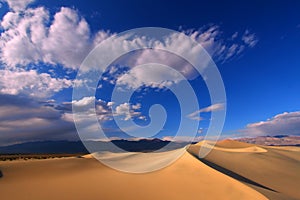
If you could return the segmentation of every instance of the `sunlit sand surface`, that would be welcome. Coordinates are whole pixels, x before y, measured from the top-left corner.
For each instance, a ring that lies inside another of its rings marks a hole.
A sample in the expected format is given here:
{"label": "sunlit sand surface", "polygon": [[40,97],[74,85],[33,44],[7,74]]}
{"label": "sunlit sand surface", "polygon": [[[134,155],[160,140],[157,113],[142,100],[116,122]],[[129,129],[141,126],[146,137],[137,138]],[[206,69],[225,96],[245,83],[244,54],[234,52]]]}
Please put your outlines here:
{"label": "sunlit sand surface", "polygon": [[98,159],[106,165],[123,172],[140,173],[145,173],[155,171],[160,169],[171,164],[175,160],[176,160],[180,157],[186,152],[185,147],[180,149],[163,152],[152,152],[148,153],[134,152],[119,153],[103,152],[94,153],[92,156]]}
{"label": "sunlit sand surface", "polygon": [[[300,192],[299,188],[300,184],[300,147],[273,147],[250,144],[229,140],[225,140],[217,143],[213,150],[201,161],[221,172],[237,179],[265,195],[270,199],[281,199],[285,200],[292,199],[300,199]],[[208,145],[201,143],[194,145],[189,148],[189,152],[197,157],[197,155],[201,146],[207,147]]]}
{"label": "sunlit sand surface", "polygon": [[[6,161],[0,162],[0,166],[3,176],[0,180],[0,189],[1,199],[28,199],[32,200],[39,199],[54,199],[58,200],[63,199],[131,199],[173,199],[177,200],[194,199],[220,199],[224,200],[241,199],[258,200],[263,199],[267,199],[264,195],[243,183],[220,172],[208,166],[186,151],[176,162],[167,167],[155,172],[140,174],[133,174],[121,172],[110,168],[100,163],[90,155],[85,156],[82,158],[67,158],[40,160],[14,161]],[[135,159],[144,159],[138,155],[133,153],[131,156],[131,163]],[[117,155],[110,153],[106,153],[107,159],[116,158]],[[125,159],[126,155],[121,155],[121,159]],[[224,152],[231,155],[233,152]],[[154,158],[153,163],[158,162]]]}
{"label": "sunlit sand surface", "polygon": [[254,145],[245,144],[238,142],[235,141],[232,147],[230,147],[230,143],[229,143],[225,141],[221,141],[215,144],[215,146],[213,142],[205,141],[203,141],[199,143],[194,145],[195,146],[202,146],[203,148],[207,148],[221,151],[230,152],[237,152],[235,153],[241,152],[242,154],[242,152],[246,153],[247,152],[252,153],[257,152],[259,153],[266,152],[268,151],[264,148],[259,147]]}
{"label": "sunlit sand surface", "polygon": [[[256,200],[263,199],[288,200],[299,199],[300,195],[300,147],[273,147],[250,144],[230,140],[218,141],[214,147],[212,142],[204,141],[190,146],[187,150],[181,149],[159,153],[137,153],[133,152],[123,153],[100,152],[96,154],[91,154],[80,157],[56,158],[41,160],[28,160],[0,161],[0,193],[2,199],[50,199],[109,199],[176,199],[180,200],[191,199],[223,199],[238,200],[243,199]],[[117,165],[125,171],[150,171],[154,168],[159,168],[178,156],[182,156],[176,162],[160,170],[154,172],[137,174],[120,172],[107,166],[108,164]],[[213,149],[204,159],[197,157],[201,148]],[[101,157],[105,164],[100,163],[93,157]]]}

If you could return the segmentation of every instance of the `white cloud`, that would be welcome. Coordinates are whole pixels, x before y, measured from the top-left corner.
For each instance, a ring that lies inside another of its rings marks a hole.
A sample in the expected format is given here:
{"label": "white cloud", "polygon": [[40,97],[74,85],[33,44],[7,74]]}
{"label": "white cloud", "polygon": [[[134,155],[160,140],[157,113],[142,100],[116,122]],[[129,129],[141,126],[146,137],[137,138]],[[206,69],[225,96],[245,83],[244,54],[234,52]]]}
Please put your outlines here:
{"label": "white cloud", "polygon": [[26,10],[23,14],[16,12],[8,12],[3,18],[1,25],[4,30],[1,34],[0,53],[1,51],[1,61],[12,68],[18,64],[24,66],[30,63],[36,63],[41,60],[43,56],[42,49],[41,45],[45,38],[46,32],[46,28],[44,24],[49,18],[48,12],[43,8],[38,8],[34,9],[30,9]]}
{"label": "white cloud", "polygon": [[91,35],[89,26],[85,19],[80,16],[76,11],[70,8],[62,7],[59,12],[55,13],[53,21],[50,21],[50,14],[46,9],[42,7],[30,8],[25,10],[24,13],[14,12],[8,12],[3,18],[1,25],[4,30],[1,34],[0,53],[1,51],[1,61],[10,67],[14,67],[17,65],[25,66],[31,63],[37,63],[41,62],[55,65],[60,64],[67,68],[76,69],[78,68],[85,57],[94,46],[97,43],[107,38],[110,34],[110,32],[100,31],[94,36]]}
{"label": "white cloud", "polygon": [[[219,61],[224,62],[241,54],[245,49],[245,44],[250,47],[254,47],[258,41],[256,35],[252,33],[247,29],[242,37],[239,32],[235,32],[232,36],[228,38],[224,38],[221,31],[220,27],[216,25],[212,25],[207,28],[202,28],[198,31],[185,32],[201,44],[208,52],[214,59],[215,61]],[[241,39],[244,43],[244,44],[240,42]]]}
{"label": "white cloud", "polygon": [[203,140],[205,138],[202,136],[193,137],[189,136],[166,136],[162,138],[162,140],[174,142],[190,142],[188,143],[194,142],[198,142]]}
{"label": "white cloud", "polygon": [[[195,46],[191,41],[187,40],[185,35],[181,33],[175,33],[166,37],[164,42],[150,40],[145,37],[133,38],[125,36],[119,39],[112,40],[111,47],[108,47],[110,53],[116,54],[121,49],[125,50],[130,47],[153,46],[153,49],[148,49],[132,54],[128,57],[122,58],[116,61],[115,65],[136,66],[140,66],[132,69],[125,74],[117,73],[118,71],[115,66],[110,68],[108,72],[111,76],[102,78],[112,84],[116,83],[120,85],[124,85],[130,88],[136,89],[142,85],[150,87],[155,87],[160,88],[170,86],[179,82],[185,78],[191,80],[199,75],[192,65],[178,56],[189,57],[188,55],[202,55],[203,49],[198,46]],[[248,31],[246,35],[250,38],[247,40],[248,44],[241,42],[242,38],[235,33],[234,39],[230,38],[226,40],[221,39],[222,33],[218,26],[211,26],[206,29],[203,28],[198,31],[185,31],[184,33],[188,35],[193,39],[197,41],[205,48],[215,60],[224,62],[242,53],[249,45],[254,46],[254,42],[258,42],[255,36]],[[194,56],[192,62],[196,64],[200,71],[206,68],[209,63],[209,59],[200,59],[196,56]],[[155,66],[149,67],[141,67],[141,66],[150,63],[159,63],[163,65],[170,66],[175,70],[181,73],[183,76],[165,68]],[[166,48],[171,51],[169,52],[162,51],[158,49],[165,49]],[[111,77],[114,77],[113,81]],[[175,54],[169,53],[174,52]]]}
{"label": "white cloud", "polygon": [[63,65],[74,69],[78,68],[85,57],[93,47],[93,44],[90,37],[90,31],[89,26],[85,20],[79,16],[77,12],[69,8],[62,7],[60,11],[54,15],[54,20],[49,28],[48,34],[43,43],[42,44],[43,54],[44,52],[43,60],[44,62],[54,64],[59,63]]}
{"label": "white cloud", "polygon": [[197,132],[198,134],[202,134],[204,132],[203,128],[199,128]]}
{"label": "white cloud", "polygon": [[[90,32],[89,24],[78,12],[70,8],[62,7],[59,12],[55,13],[52,21],[49,13],[44,7],[26,9],[23,14],[16,12],[8,12],[3,18],[1,25],[5,31],[1,35],[1,42],[0,46],[2,61],[9,66],[24,65],[41,62],[52,64],[61,64],[68,68],[77,69],[87,54],[98,44],[112,34],[108,31],[100,31],[93,35]],[[232,44],[228,44],[226,40],[221,40],[222,34],[219,26],[214,25],[207,28],[202,28],[197,31],[185,31],[183,32],[200,43],[216,60],[226,60],[243,51],[244,47],[236,41],[232,43],[232,38],[229,38]],[[188,43],[184,42],[184,37],[180,34],[174,34],[167,37],[164,44],[160,42],[156,41],[154,45],[156,47],[166,46],[170,49],[176,50],[175,52],[182,54],[191,53],[195,53],[201,49],[191,47]],[[114,51],[118,51],[119,48],[126,49],[130,46],[142,46],[146,43],[153,42],[142,38],[136,38],[130,41],[123,41],[119,44],[114,44]],[[256,37],[247,30],[243,36],[243,41],[253,48],[257,41]],[[139,57],[134,64],[144,63],[151,58],[147,52],[143,52]],[[169,59],[165,62],[171,66],[173,58]],[[164,57],[159,60],[165,60],[170,56]]]}
{"label": "white cloud", "polygon": [[242,132],[248,136],[257,136],[268,135],[272,136],[277,135],[295,135],[300,134],[300,111],[295,111],[297,112],[285,112],[281,114],[279,114],[268,120],[250,124],[247,125],[246,129],[242,130],[241,132]]}
{"label": "white cloud", "polygon": [[[3,30],[0,37],[0,60],[9,68],[13,71],[20,66],[24,68],[29,64],[38,64],[43,63],[55,65],[59,64],[63,65],[66,69],[77,69],[87,54],[100,42],[104,40],[112,34],[107,31],[99,31],[92,36],[89,25],[85,19],[78,14],[74,9],[63,7],[52,17],[46,8],[42,7],[30,8],[20,12],[14,10],[5,14],[1,23]],[[219,27],[214,25],[207,28],[202,28],[197,31],[185,31],[185,33],[197,41],[214,57],[218,60],[227,60],[239,54],[245,49],[245,45],[234,43],[229,45],[225,40],[220,40],[222,33]],[[132,88],[136,88],[142,84],[148,86],[161,88],[181,81],[182,77],[175,73],[164,68],[153,70],[149,69],[146,74],[144,69],[136,68],[119,78],[118,83]],[[168,66],[172,66],[178,71],[191,80],[195,74],[195,70],[188,64],[177,57],[160,51],[146,51],[139,54],[132,60],[127,62],[133,66],[155,61],[159,61]],[[167,37],[164,43],[156,41],[154,42],[156,48],[167,47],[180,54],[194,53],[198,53],[203,50],[198,47],[191,47],[190,43],[185,41],[183,35],[176,33]],[[114,41],[115,43],[111,53],[117,53],[119,49],[127,49],[131,46],[142,46],[149,43],[154,43],[145,38],[135,38],[131,40]],[[33,96],[47,96],[51,93],[59,91],[63,88],[66,88],[67,80],[58,78],[53,87],[47,87],[43,95],[35,94],[33,89],[26,92]],[[5,85],[1,91],[8,94],[16,94],[23,89],[28,87],[23,87],[12,84],[8,81]],[[247,29],[242,39],[251,47],[258,41]],[[205,61],[201,60],[200,66],[206,67]],[[111,68],[111,73],[115,73],[114,68]],[[54,79],[52,78],[49,83],[53,83]],[[45,77],[45,74],[41,74],[40,77]],[[56,83],[63,84],[59,87]],[[107,79],[113,84],[113,80]],[[53,92],[49,91],[53,88]]]}
{"label": "white cloud", "polygon": [[110,107],[114,105],[114,102],[108,102],[107,105],[108,106]]}
{"label": "white cloud", "polygon": [[195,120],[200,121],[204,119],[205,118],[200,117],[199,114],[204,112],[208,112],[219,111],[224,109],[224,104],[222,103],[217,103],[219,104],[214,104],[209,106],[196,111],[186,116],[189,118],[193,120]]}
{"label": "white cloud", "polygon": [[248,31],[247,29],[242,37],[243,42],[250,47],[253,47],[257,44],[258,40],[255,34],[254,33],[250,33],[249,29]]}
{"label": "white cloud", "polygon": [[222,103],[217,103],[219,104],[214,104],[207,107],[203,108],[198,111],[199,113],[202,112],[206,112],[219,111],[224,109],[224,104]]}
{"label": "white cloud", "polygon": [[238,32],[235,32],[231,37],[232,41],[233,40],[238,37]]}
{"label": "white cloud", "polygon": [[21,11],[25,9],[26,9],[27,6],[31,3],[35,1],[36,0],[2,0],[2,2],[7,2],[8,6],[13,10],[16,11]]}
{"label": "white cloud", "polygon": [[[75,113],[78,117],[78,119],[82,116],[83,121],[84,120],[89,120],[88,118],[93,116],[96,113],[99,120],[102,121],[112,120],[112,116],[119,116],[123,117],[122,119],[126,121],[132,118],[132,117],[136,117],[140,119],[144,119],[146,118],[140,114],[142,113],[137,111],[141,108],[141,104],[139,103],[136,104],[124,103],[117,105],[113,111],[112,106],[116,103],[112,102],[107,102],[100,99],[95,100],[95,97],[91,96],[92,97],[85,97],[79,100],[75,100],[71,102],[72,105],[77,107],[75,111],[79,111]],[[71,119],[71,118],[67,113],[66,118],[67,119]],[[71,104],[69,103],[65,103],[66,105]],[[94,107],[95,104],[95,109]]]}
{"label": "white cloud", "polygon": [[139,103],[132,105],[132,109],[137,110],[139,110],[141,108],[141,104]]}
{"label": "white cloud", "polygon": [[199,116],[198,117],[199,113],[196,114],[192,113],[188,115],[188,117],[189,119],[199,121],[204,120],[204,118]]}
{"label": "white cloud", "polygon": [[231,57],[236,53],[238,48],[240,48],[240,46],[236,44],[233,44],[229,47],[228,52],[226,55],[225,59],[229,59]]}
{"label": "white cloud", "polygon": [[126,73],[118,78],[116,83],[121,86],[124,85],[130,88],[135,89],[136,89],[143,85],[146,86],[156,88],[154,87],[160,88],[167,87],[173,84],[173,83],[177,83],[181,81],[183,76],[176,72],[167,68],[157,66],[153,65],[147,65],[147,67],[136,67],[132,69],[127,73]]}
{"label": "white cloud", "polygon": [[52,78],[49,74],[45,73],[38,74],[35,70],[25,71],[13,71],[3,69],[5,70],[0,70],[0,93],[3,94],[18,95],[20,94],[38,98],[44,98],[52,96],[56,92],[58,92],[65,88],[68,88],[72,86],[72,81],[67,79]]}
{"label": "white cloud", "polygon": [[[89,97],[83,97],[82,99],[78,100],[73,100],[71,103],[65,102],[65,105],[73,104],[75,110],[73,110],[77,117],[76,116],[77,121],[82,123],[83,121],[89,122],[92,117],[96,114],[96,115],[100,121],[105,121],[112,120],[112,111],[111,106],[115,103],[111,102],[106,102],[100,99],[96,99],[94,98],[96,97],[93,96]],[[66,113],[66,119],[71,119],[70,114]]]}
{"label": "white cloud", "polygon": [[139,110],[141,106],[140,104],[136,104],[132,105],[128,103],[124,103],[117,106],[116,106],[114,114],[116,116],[124,116],[123,120],[128,121],[126,120],[130,120],[133,117],[141,117],[141,112],[136,111]]}
{"label": "white cloud", "polygon": [[76,106],[80,107],[89,105],[93,103],[95,104],[95,97],[91,96],[92,97],[85,97],[79,100],[73,100],[72,103],[75,107]]}

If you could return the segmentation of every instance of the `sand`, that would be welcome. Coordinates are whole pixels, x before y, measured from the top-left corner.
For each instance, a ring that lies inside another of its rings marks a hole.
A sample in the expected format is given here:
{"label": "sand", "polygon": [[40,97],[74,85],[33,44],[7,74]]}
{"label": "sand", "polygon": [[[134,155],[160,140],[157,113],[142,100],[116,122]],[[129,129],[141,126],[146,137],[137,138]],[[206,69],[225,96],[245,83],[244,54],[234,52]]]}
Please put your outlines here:
{"label": "sand", "polygon": [[125,172],[134,173],[145,173],[155,171],[161,169],[165,166],[167,166],[171,164],[179,158],[186,152],[186,148],[182,148],[178,149],[159,153],[155,152],[144,153],[138,152],[134,152],[114,153],[105,151],[96,153],[92,156],[98,159],[104,164],[114,169]]}
{"label": "sand", "polygon": [[[0,162],[0,169],[4,175],[0,179],[0,189],[1,199],[28,199],[33,200],[37,199],[50,200],[70,199],[74,200],[79,199],[103,199],[107,200],[128,199],[132,200],[139,199],[170,199],[174,200],[205,199],[240,200],[244,199],[254,200],[267,199],[265,196],[245,184],[218,171],[206,165],[187,152],[173,164],[161,170],[144,174],[133,174],[120,172],[112,169],[100,163],[89,155],[82,158],[65,158],[41,160],[13,161],[6,161]],[[225,152],[230,154],[233,152]]]}
{"label": "sand", "polygon": [[258,153],[267,152],[267,149],[256,146],[255,145],[245,144],[236,141],[232,142],[232,147],[230,147],[230,145],[231,143],[227,141],[221,141],[215,144],[215,146],[213,142],[205,141],[203,141],[193,146],[203,147],[216,150],[228,152],[240,152],[247,153],[245,152],[254,153]]}
{"label": "sand", "polygon": [[[249,186],[265,195],[266,196],[271,199],[281,199],[285,200],[292,199],[300,199],[300,192],[299,188],[300,184],[300,154],[299,147],[272,147],[255,145],[229,140],[223,140],[225,141],[218,142],[216,146],[202,161],[214,168],[245,183]],[[196,156],[201,146],[206,146],[202,143],[190,147],[189,152]]]}

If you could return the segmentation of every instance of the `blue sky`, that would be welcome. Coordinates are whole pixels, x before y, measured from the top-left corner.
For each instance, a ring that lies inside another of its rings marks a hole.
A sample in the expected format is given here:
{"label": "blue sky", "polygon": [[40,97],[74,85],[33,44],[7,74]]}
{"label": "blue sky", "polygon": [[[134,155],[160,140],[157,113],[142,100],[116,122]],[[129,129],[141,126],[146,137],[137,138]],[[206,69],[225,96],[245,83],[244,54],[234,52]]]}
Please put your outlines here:
{"label": "blue sky", "polygon": [[[64,0],[60,1],[40,0],[26,0],[22,1],[2,0],[0,9],[1,27],[0,52],[1,56],[0,105],[0,145],[39,140],[78,140],[72,117],[72,88],[80,64],[90,51],[100,42],[114,34],[135,28],[146,27],[161,27],[175,30],[191,36],[203,46],[213,58],[221,74],[226,91],[227,101],[226,118],[222,137],[248,137],[264,135],[289,134],[293,135],[300,134],[300,52],[300,1],[283,2],[279,1],[225,1],[174,1],[170,2],[150,1],[86,1]],[[179,112],[176,99],[170,91],[149,85],[135,93],[130,104],[117,105],[110,101],[109,94],[114,84],[102,80],[99,97],[100,121],[109,137],[126,137],[116,127],[115,122],[110,118],[114,115],[126,121],[128,108],[136,124],[143,125],[150,123],[148,113],[149,107],[154,103],[164,104],[168,115],[166,125],[157,137],[170,139],[178,127]],[[191,82],[201,102],[199,106],[202,118],[199,122],[197,137],[202,138],[209,124],[210,112],[216,108],[211,105],[207,89],[203,79],[199,77]],[[115,72],[107,75],[109,80],[122,77]],[[119,73],[124,74],[127,66],[118,66]],[[143,81],[144,77],[139,75],[137,80]],[[93,99],[87,99],[76,104],[87,102]],[[128,86],[136,82],[127,82]],[[164,70],[160,74],[163,78]]]}

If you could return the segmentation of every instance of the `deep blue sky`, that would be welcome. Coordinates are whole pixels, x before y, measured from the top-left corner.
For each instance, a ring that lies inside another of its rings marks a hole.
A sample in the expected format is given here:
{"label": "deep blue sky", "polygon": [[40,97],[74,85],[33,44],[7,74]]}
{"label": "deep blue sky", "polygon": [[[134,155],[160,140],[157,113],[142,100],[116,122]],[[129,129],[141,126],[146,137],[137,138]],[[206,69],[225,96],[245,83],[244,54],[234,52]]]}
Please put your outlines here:
{"label": "deep blue sky", "polygon": [[[262,121],[270,123],[266,120],[270,119],[272,124],[265,127],[258,127],[252,131],[260,130],[258,134],[272,134],[270,126],[279,127],[276,121],[271,121],[275,115],[286,113],[298,113],[300,107],[300,1],[195,1],[190,0],[182,1],[140,1],[136,0],[126,1],[114,1],[110,0],[100,1],[85,0],[87,1],[69,0],[54,1],[50,0],[38,0],[28,6],[34,8],[42,6],[51,12],[49,22],[53,21],[54,14],[60,11],[61,7],[68,7],[74,10],[87,21],[92,35],[101,30],[117,33],[138,27],[162,27],[181,31],[192,30],[197,31],[202,27],[218,26],[221,33],[220,37],[225,40],[237,32],[240,38],[246,30],[255,35],[257,42],[252,48],[246,48],[242,53],[224,61],[216,59],[215,61],[222,76],[226,90],[227,98],[227,116],[223,132],[224,138],[228,135],[235,137],[239,134],[243,135],[247,125]],[[66,76],[71,79],[75,78],[76,70],[70,74],[65,71],[63,64],[58,62],[54,67],[47,63],[40,62],[34,64],[39,74],[53,68],[55,73],[50,76],[58,79]],[[71,100],[72,89],[68,88],[47,96],[44,100],[55,99],[58,105]],[[10,10],[3,1],[0,13],[1,18]],[[281,131],[295,129],[295,120],[290,128]],[[209,101],[205,100],[202,107],[209,106]],[[290,122],[279,126],[291,126]],[[8,64],[3,61],[2,68]],[[290,134],[286,132],[281,134]]]}

